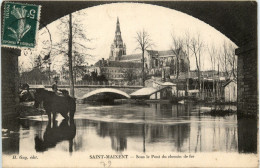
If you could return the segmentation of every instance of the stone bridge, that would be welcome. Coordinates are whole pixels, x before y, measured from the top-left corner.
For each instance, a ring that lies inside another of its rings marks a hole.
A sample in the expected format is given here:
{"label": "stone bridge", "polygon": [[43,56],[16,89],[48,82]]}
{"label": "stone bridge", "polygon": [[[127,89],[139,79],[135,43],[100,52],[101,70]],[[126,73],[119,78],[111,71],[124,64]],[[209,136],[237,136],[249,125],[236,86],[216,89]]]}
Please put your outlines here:
{"label": "stone bridge", "polygon": [[[86,86],[75,86],[75,90],[74,88],[76,98],[86,98],[89,96],[91,96],[100,93],[113,93],[117,94],[122,95],[125,97],[129,97],[129,93],[130,94],[137,90],[142,88],[142,86],[120,86],[102,85],[88,85]],[[67,85],[61,85],[60,84],[59,89],[65,89],[69,91],[69,86]],[[48,89],[48,90],[52,88],[50,87],[52,86],[48,85],[44,87]],[[35,86],[34,85],[30,85],[30,88],[35,88]]]}

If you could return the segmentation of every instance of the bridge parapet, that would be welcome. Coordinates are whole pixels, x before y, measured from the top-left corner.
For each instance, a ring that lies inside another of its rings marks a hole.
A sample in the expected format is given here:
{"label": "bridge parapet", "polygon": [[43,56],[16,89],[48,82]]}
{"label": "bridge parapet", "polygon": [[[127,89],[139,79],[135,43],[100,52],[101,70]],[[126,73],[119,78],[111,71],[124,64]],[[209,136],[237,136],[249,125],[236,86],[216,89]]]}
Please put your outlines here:
{"label": "bridge parapet", "polygon": [[[76,85],[73,87],[78,88],[120,88],[118,89],[123,88],[136,89],[140,89],[144,87],[142,86],[130,86],[114,85]],[[58,85],[59,88],[69,88],[69,85]],[[51,85],[44,85],[46,89],[47,88],[51,88]]]}
{"label": "bridge parapet", "polygon": [[[132,93],[144,87],[142,86],[126,86],[108,85],[76,85],[74,90],[75,92],[75,96],[76,98],[80,98],[84,96],[86,94],[95,90],[104,88],[116,89],[124,92],[130,95]],[[69,85],[58,85],[58,88],[61,89],[65,89],[69,91]],[[49,90],[51,87],[51,85],[45,85],[44,87]],[[30,85],[29,83],[31,89],[32,88],[36,88],[39,86],[35,85]]]}

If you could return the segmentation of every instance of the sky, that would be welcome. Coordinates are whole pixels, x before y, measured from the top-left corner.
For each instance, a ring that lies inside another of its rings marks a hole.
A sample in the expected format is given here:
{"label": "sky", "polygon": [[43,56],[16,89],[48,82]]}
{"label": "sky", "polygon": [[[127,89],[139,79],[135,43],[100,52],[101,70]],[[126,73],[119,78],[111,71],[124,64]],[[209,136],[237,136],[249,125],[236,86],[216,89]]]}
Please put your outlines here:
{"label": "sky", "polygon": [[[86,52],[93,57],[86,56],[85,61],[90,65],[103,58],[107,59],[109,57],[110,47],[113,41],[115,34],[117,17],[119,18],[122,37],[123,41],[126,45],[126,50],[127,54],[141,53],[141,50],[136,50],[137,44],[135,39],[137,31],[146,30],[149,34],[154,46],[150,49],[159,50],[167,50],[171,49],[172,43],[172,35],[179,37],[184,37],[185,32],[189,32],[191,37],[200,34],[201,38],[206,46],[215,45],[217,49],[225,42],[234,44],[228,38],[211,26],[193,17],[181,12],[163,7],[153,5],[136,3],[117,3],[113,4],[107,4],[84,9],[73,14],[73,20],[81,24],[84,29],[84,33],[92,42],[82,42],[82,44],[92,49]],[[49,33],[46,33],[47,28],[50,33],[52,41],[52,44],[60,41],[61,37],[60,32],[62,31],[59,26],[61,24],[60,19],[51,23],[45,28],[39,31],[36,51],[32,53],[26,53],[22,52],[21,57],[19,57],[19,63],[21,67],[28,68],[32,67],[30,63],[35,53],[47,52],[42,42],[47,39],[49,39]],[[51,55],[53,62],[51,69],[59,70],[65,59],[63,55],[57,55],[53,56]],[[207,52],[207,48],[205,46],[202,53],[202,69],[206,70],[211,68],[210,59]],[[191,69],[196,69],[195,60],[194,56],[190,56],[191,64]]]}

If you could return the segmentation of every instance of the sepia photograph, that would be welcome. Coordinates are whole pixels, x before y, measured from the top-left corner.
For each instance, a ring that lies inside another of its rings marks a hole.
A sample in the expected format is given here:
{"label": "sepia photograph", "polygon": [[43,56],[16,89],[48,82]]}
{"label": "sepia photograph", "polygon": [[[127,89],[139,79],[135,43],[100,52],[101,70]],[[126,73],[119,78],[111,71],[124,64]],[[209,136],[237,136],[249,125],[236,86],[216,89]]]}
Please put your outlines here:
{"label": "sepia photograph", "polygon": [[258,64],[257,41],[257,1],[83,1],[43,1],[3,1],[1,9],[1,85],[2,167],[151,167],[259,167],[258,134]]}

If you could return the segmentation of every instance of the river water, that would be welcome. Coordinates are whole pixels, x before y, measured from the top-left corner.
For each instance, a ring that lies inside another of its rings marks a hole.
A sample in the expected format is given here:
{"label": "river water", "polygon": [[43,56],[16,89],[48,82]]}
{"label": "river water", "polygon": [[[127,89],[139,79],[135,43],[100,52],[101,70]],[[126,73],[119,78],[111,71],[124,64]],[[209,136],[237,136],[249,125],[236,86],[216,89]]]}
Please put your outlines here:
{"label": "river water", "polygon": [[[239,134],[238,123],[236,114],[222,117],[211,116],[203,114],[214,107],[188,104],[180,105],[153,103],[144,105],[129,104],[111,105],[100,105],[78,104],[75,116],[75,122],[70,124],[64,122],[62,117],[58,115],[56,125],[48,124],[48,119],[46,115],[40,116],[33,116],[25,118],[19,120],[19,124],[11,129],[7,130],[3,130],[3,154],[9,154],[31,152],[43,152],[47,154],[50,152],[69,152],[71,153],[89,151],[124,152],[136,152],[140,153],[161,151],[166,152],[229,152],[238,153],[247,151],[254,152],[254,146],[248,147],[250,149],[243,149],[245,143],[239,143]],[[245,128],[254,129],[254,126],[246,125]],[[223,108],[237,108],[233,106],[223,106]]]}

